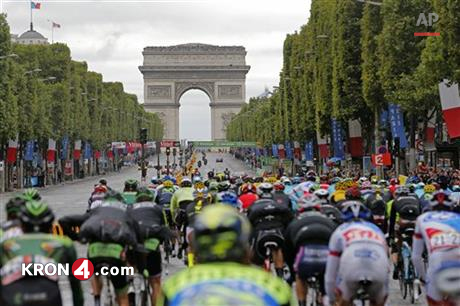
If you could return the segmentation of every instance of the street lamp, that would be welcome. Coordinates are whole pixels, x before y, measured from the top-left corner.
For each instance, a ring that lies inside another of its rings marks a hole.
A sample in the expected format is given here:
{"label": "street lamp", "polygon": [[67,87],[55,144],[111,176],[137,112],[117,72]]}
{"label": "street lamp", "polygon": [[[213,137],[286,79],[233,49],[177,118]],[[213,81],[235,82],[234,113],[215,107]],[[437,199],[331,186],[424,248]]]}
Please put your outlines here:
{"label": "street lamp", "polygon": [[39,80],[43,82],[49,81],[52,81],[56,79],[56,77],[52,76],[42,79]]}
{"label": "street lamp", "polygon": [[1,59],[14,58],[19,58],[19,56],[17,54],[13,53],[8,55],[2,56],[0,56],[0,61]]}
{"label": "street lamp", "polygon": [[378,2],[365,0],[356,0],[357,2],[366,3],[373,5],[380,6],[382,5],[382,2]]}
{"label": "street lamp", "polygon": [[39,68],[34,68],[36,69],[30,70],[25,72],[24,75],[26,75],[40,72],[43,71]]}

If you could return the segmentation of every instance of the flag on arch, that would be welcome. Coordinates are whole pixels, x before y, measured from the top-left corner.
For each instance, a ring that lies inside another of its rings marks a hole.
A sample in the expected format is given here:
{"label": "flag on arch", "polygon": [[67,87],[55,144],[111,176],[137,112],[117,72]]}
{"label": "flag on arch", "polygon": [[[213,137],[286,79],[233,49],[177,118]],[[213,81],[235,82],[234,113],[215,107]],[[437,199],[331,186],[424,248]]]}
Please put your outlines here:
{"label": "flag on arch", "polygon": [[451,138],[455,138],[460,137],[460,121],[457,119],[460,118],[460,100],[459,87],[457,83],[449,84],[448,80],[444,80],[443,82],[439,83],[439,89],[440,97],[444,120],[446,122],[448,133]]}
{"label": "flag on arch", "polygon": [[35,2],[31,1],[31,9],[41,9],[41,3],[37,2]]}

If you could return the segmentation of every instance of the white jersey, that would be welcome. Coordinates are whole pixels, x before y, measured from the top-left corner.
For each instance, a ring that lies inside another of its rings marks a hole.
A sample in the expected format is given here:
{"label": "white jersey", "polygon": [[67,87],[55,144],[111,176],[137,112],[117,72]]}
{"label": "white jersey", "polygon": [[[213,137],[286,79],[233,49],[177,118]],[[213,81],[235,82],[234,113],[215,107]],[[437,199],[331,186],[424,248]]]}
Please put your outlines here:
{"label": "white jersey", "polygon": [[369,222],[361,221],[345,223],[339,226],[332,235],[329,244],[329,253],[327,261],[325,279],[325,289],[330,301],[335,301],[335,288],[339,289],[346,300],[351,299],[354,293],[356,284],[360,278],[364,277],[372,280],[373,284],[372,293],[380,301],[384,300],[388,290],[387,287],[388,282],[387,277],[388,273],[382,271],[388,270],[387,244],[383,232],[375,225]]}
{"label": "white jersey", "polygon": [[[441,267],[443,262],[448,261],[460,261],[460,214],[446,211],[431,211],[423,214],[417,218],[414,236],[412,258],[415,269],[420,277],[426,281],[427,288],[426,289],[428,297],[435,301],[441,301],[443,297],[434,284],[432,279],[437,270]],[[425,247],[428,253],[428,271],[425,271],[422,255]]]}
{"label": "white jersey", "polygon": [[460,247],[460,214],[452,212],[442,211],[431,211],[423,214],[417,218],[414,237],[416,239],[414,243],[420,242],[422,240],[427,250],[429,255],[438,251]]}
{"label": "white jersey", "polygon": [[343,224],[338,227],[333,234],[331,238],[329,243],[329,247],[330,255],[340,256],[340,255],[346,248],[352,244],[357,243],[373,244],[385,249],[387,248],[385,237],[382,231],[377,226],[372,223],[362,221],[364,222],[352,222]]}

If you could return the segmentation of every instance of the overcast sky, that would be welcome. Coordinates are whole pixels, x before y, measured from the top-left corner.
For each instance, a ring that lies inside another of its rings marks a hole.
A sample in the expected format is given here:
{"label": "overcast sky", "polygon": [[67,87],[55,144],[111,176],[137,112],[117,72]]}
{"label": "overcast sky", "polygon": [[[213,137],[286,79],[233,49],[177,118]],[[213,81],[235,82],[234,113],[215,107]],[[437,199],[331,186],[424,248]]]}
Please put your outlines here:
{"label": "overcast sky", "polygon": [[[89,69],[103,74],[105,81],[122,81],[127,92],[137,94],[141,103],[143,102],[143,80],[137,66],[142,64],[142,51],[145,46],[161,46],[195,42],[219,45],[243,45],[248,53],[246,59],[251,68],[247,76],[247,93],[246,100],[263,92],[265,86],[271,88],[277,84],[282,61],[282,49],[284,39],[287,33],[292,33],[308,21],[311,0],[205,0],[201,1],[185,0],[143,0],[139,1],[129,0],[120,1],[88,0],[79,1],[69,0],[59,1],[39,1],[42,5],[41,10],[34,10],[34,28],[51,40],[51,24],[46,20],[52,20],[61,25],[61,29],[55,29],[54,41],[63,42],[69,45],[74,59],[88,62]],[[181,98],[181,138],[210,139],[210,119],[209,100],[206,95],[198,91],[191,91]],[[30,5],[27,0],[3,0],[3,9],[7,14],[12,33],[19,34],[25,31],[29,26]]]}

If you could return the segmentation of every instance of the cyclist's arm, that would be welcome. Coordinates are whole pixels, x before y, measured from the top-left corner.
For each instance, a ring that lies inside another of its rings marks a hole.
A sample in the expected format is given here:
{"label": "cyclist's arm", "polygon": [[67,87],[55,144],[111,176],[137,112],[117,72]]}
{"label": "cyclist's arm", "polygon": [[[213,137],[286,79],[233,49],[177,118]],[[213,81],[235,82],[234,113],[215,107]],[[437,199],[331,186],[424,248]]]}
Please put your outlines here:
{"label": "cyclist's arm", "polygon": [[179,191],[177,192],[175,192],[172,197],[171,200],[170,208],[171,214],[174,218],[175,215],[175,211],[178,207],[178,193],[180,193]]}
{"label": "cyclist's arm", "polygon": [[396,214],[397,214],[395,206],[395,201],[393,201],[391,205],[390,213],[389,216],[388,231],[389,237],[394,238],[395,225],[396,219]]}
{"label": "cyclist's arm", "polygon": [[75,215],[71,215],[65,216],[59,219],[58,222],[61,226],[63,230],[63,233],[69,237],[74,240],[77,239],[78,235],[72,229],[72,227],[82,226],[80,225],[89,217],[89,213],[84,213],[86,214]]}
{"label": "cyclist's arm", "polygon": [[342,251],[338,242],[340,234],[336,232],[332,236],[329,243],[329,254],[327,260],[325,275],[325,290],[331,304],[335,304],[334,303],[336,299],[335,294],[335,286],[337,277],[337,273],[339,268],[340,256]]}
{"label": "cyclist's arm", "polygon": [[423,259],[424,243],[423,238],[420,233],[419,220],[416,224],[415,232],[413,237],[412,254],[412,260],[416,271],[420,279],[425,279],[425,267],[423,263]]}

